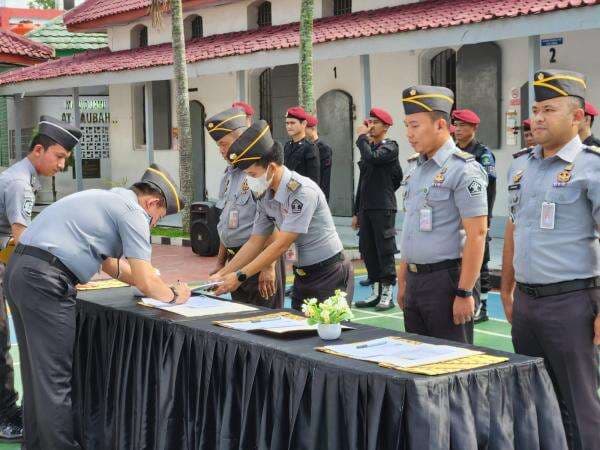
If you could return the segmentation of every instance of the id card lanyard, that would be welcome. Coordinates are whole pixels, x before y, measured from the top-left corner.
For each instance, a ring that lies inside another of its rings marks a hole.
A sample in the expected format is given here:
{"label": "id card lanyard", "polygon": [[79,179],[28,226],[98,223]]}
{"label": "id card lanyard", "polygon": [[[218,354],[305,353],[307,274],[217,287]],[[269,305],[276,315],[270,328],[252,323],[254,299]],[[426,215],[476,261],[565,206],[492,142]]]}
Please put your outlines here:
{"label": "id card lanyard", "polygon": [[[430,188],[428,187],[424,189],[424,202],[423,207],[419,210],[419,230],[422,232],[429,232],[433,231],[433,212],[432,208],[428,203],[428,199]],[[450,155],[444,162],[440,171],[435,176],[433,180],[432,187],[440,187],[445,180],[445,173],[447,172],[447,168],[446,164],[452,155]]]}

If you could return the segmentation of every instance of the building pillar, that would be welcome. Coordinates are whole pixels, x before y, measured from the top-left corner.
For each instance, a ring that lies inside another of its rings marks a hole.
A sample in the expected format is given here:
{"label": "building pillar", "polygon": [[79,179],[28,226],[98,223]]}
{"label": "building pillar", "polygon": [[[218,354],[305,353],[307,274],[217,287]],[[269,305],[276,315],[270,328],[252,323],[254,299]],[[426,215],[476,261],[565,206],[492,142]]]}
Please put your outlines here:
{"label": "building pillar", "polygon": [[372,105],[371,104],[371,89],[370,66],[370,55],[360,55],[360,63],[362,75],[363,86],[364,108],[364,118],[370,117],[369,116]]}
{"label": "building pillar", "polygon": [[153,97],[153,87],[152,82],[146,82],[144,87],[145,105],[145,131],[148,165],[154,164],[154,128]]}
{"label": "building pillar", "polygon": [[[82,191],[84,188],[83,184],[82,167],[82,153],[80,144],[75,146],[74,153],[75,174],[76,182],[76,191]],[[73,104],[74,126],[81,129],[81,117],[79,101],[79,88],[73,88],[72,98]]]}
{"label": "building pillar", "polygon": [[529,72],[528,85],[528,101],[529,109],[528,113],[530,113],[533,105],[535,101],[535,97],[533,85],[534,75],[540,68],[540,35],[535,35],[533,36],[529,36],[528,41],[528,60],[529,64],[528,68]]}

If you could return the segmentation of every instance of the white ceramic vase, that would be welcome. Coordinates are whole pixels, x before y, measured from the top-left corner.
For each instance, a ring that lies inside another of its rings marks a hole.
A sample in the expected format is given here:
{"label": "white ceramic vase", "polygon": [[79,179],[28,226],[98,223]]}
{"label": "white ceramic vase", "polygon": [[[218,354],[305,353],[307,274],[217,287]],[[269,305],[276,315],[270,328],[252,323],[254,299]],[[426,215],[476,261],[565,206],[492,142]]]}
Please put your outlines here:
{"label": "white ceramic vase", "polygon": [[341,334],[341,323],[332,324],[328,324],[320,323],[318,325],[318,333],[322,340],[331,340],[338,339]]}

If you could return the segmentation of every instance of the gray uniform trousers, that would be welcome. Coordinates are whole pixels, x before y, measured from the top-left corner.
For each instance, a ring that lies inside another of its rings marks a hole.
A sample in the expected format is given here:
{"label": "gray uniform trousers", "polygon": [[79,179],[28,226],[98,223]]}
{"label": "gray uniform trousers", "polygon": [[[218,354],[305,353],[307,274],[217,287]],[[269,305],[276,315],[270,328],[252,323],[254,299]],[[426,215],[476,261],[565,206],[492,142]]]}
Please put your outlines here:
{"label": "gray uniform trousers", "polygon": [[514,295],[512,330],[513,344],[517,353],[538,357],[543,357],[558,397],[566,433],[568,445],[571,450],[600,450],[600,374],[598,347],[593,345],[593,322],[600,309],[600,289],[583,290],[565,294],[536,298],[526,294],[516,288]]}
{"label": "gray uniform trousers", "polygon": [[[453,321],[453,306],[460,275],[460,268],[449,268],[427,273],[413,273],[408,271],[406,275],[406,287],[404,303],[404,320],[406,332],[466,343],[473,343],[473,320],[463,325],[455,325]],[[478,285],[474,290],[474,296],[477,304],[479,296]]]}
{"label": "gray uniform trousers", "polygon": [[[6,302],[3,294],[0,291],[0,417],[8,417],[15,413],[18,395],[14,387],[14,374],[13,363],[10,351],[11,346],[10,339],[10,332]],[[0,263],[0,289],[5,270],[5,265]]]}
{"label": "gray uniform trousers", "polygon": [[80,449],[75,437],[75,415],[72,408],[71,390],[73,357],[76,325],[75,301],[77,292],[72,279],[64,272],[44,261],[28,255],[13,254],[6,270],[4,281],[4,293],[11,309],[19,346],[24,394],[23,398],[24,416],[24,436],[27,450],[69,450]]}

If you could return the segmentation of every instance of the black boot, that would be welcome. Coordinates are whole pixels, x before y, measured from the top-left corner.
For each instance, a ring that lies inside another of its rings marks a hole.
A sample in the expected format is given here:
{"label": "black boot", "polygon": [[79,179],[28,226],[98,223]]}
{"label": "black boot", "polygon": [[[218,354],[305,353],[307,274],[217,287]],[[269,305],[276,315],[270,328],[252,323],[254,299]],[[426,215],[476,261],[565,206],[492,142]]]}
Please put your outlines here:
{"label": "black boot", "polygon": [[487,293],[482,293],[481,296],[479,306],[475,314],[474,319],[474,323],[481,323],[489,320],[489,318],[487,312]]}
{"label": "black boot", "polygon": [[372,290],[371,294],[366,300],[355,302],[355,307],[360,308],[373,307],[379,304],[381,291],[379,282],[375,282],[371,285]]}
{"label": "black boot", "polygon": [[373,282],[368,278],[365,279],[360,281],[359,284],[362,286],[369,286],[373,284]]}
{"label": "black boot", "polygon": [[22,442],[23,436],[23,429],[22,408],[18,406],[14,413],[0,417],[0,442]]}

